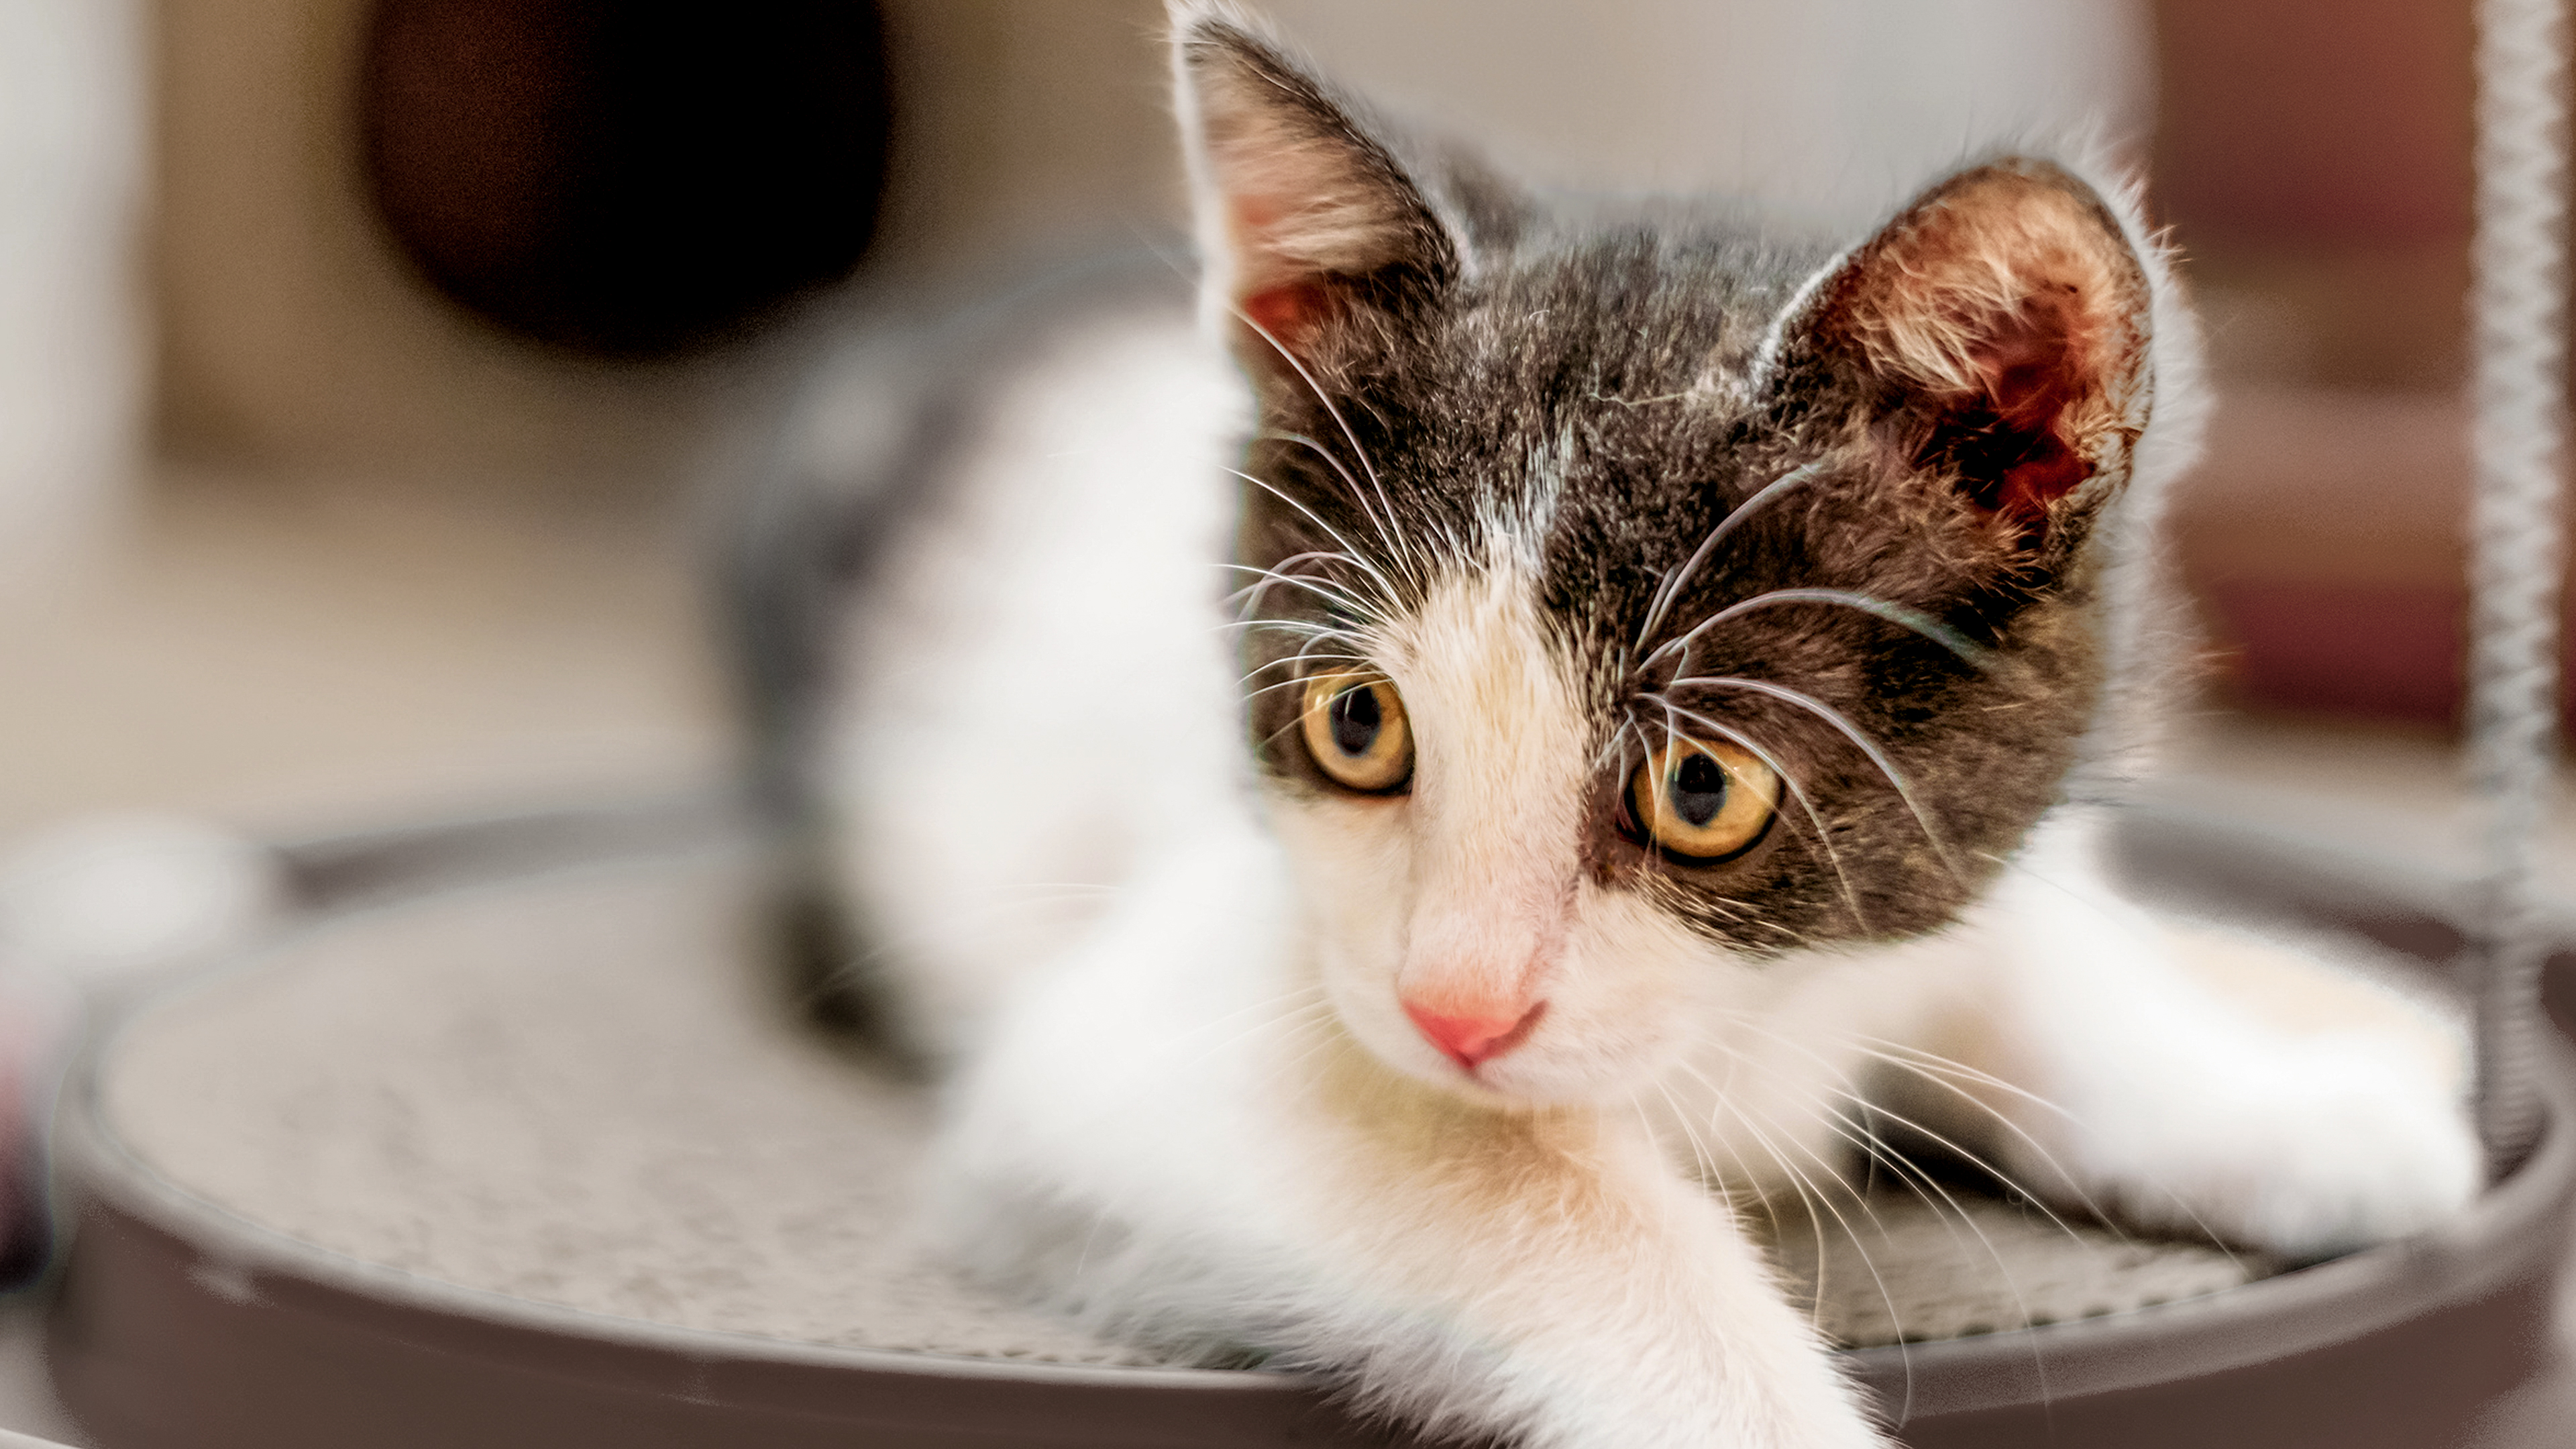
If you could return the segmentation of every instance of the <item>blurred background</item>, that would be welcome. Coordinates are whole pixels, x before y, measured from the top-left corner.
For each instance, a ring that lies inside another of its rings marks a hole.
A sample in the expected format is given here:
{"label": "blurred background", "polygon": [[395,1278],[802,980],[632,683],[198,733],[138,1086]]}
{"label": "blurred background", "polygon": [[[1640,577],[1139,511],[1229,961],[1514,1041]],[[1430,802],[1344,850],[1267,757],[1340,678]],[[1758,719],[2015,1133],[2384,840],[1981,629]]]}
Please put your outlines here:
{"label": "blurred background", "polygon": [[[742,0],[725,7],[547,0],[0,0],[0,761],[0,844],[77,811],[174,806],[262,832],[298,833],[428,814],[564,803],[724,781],[737,749],[705,586],[727,499],[754,468],[803,365],[849,319],[969,299],[999,274],[1175,237],[1181,198],[1153,0]],[[1858,229],[1948,164],[2014,136],[2091,136],[2144,172],[2204,310],[2220,403],[2207,460],[2176,505],[2177,557],[2208,626],[2205,676],[2163,794],[2454,869],[2468,840],[2450,748],[2459,706],[2470,99],[2469,0],[1272,0],[1264,10],[1358,88],[1473,138],[1534,179],[1609,190],[1729,187],[1812,225]],[[28,1357],[0,1352],[0,1406],[42,1399]],[[2559,816],[2560,880],[2576,880],[2576,829]]]}
{"label": "blurred background", "polygon": [[[798,367],[836,317],[965,297],[996,272],[1172,236],[1180,206],[1153,0],[758,0],[716,9],[567,0],[9,0],[0,4],[0,754],[0,838],[80,808],[176,805],[270,831],[718,779],[733,753],[700,582],[725,487],[750,469]],[[2462,356],[2470,96],[2468,0],[1825,0],[1793,6],[1750,0],[1278,0],[1267,12],[1355,85],[1481,141],[1533,178],[1614,190],[1727,186],[1816,224],[1857,228],[1945,164],[2010,136],[2094,135],[2144,169],[2206,312],[2221,402],[2209,457],[2177,509],[2180,561],[2206,611],[2210,689],[2170,787],[2247,808],[2306,810],[2335,832],[2448,849],[2461,616]]]}

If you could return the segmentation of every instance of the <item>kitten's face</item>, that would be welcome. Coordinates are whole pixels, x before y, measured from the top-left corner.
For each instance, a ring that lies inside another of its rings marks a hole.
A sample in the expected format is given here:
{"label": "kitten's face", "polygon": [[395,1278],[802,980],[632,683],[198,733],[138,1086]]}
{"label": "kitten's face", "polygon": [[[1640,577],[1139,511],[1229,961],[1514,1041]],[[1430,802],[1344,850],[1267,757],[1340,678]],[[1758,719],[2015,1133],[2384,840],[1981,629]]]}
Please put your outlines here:
{"label": "kitten's face", "polygon": [[1463,1091],[1522,1101],[1619,1100],[1667,1067],[1748,978],[1790,954],[1918,933],[1950,920],[2053,799],[2100,691],[2088,534],[2123,478],[2146,407],[2148,282],[2117,221],[2082,184],[2047,166],[2006,162],[1954,178],[1842,259],[1701,216],[1576,222],[1543,216],[1481,176],[1409,170],[1311,81],[1239,31],[1203,20],[1182,44],[1185,107],[1195,128],[1210,295],[1261,395],[1263,426],[1245,465],[1246,705],[1277,828],[1297,868],[1323,984],[1347,1028],[1392,1066]]}
{"label": "kitten's face", "polygon": [[[1614,799],[1631,754],[1575,652],[1546,625],[1526,560],[1496,556],[1480,568],[1449,571],[1418,603],[1333,650],[1361,673],[1317,673],[1255,712],[1273,743],[1274,820],[1299,873],[1323,984],[1342,1021],[1383,1059],[1428,1079],[1526,1100],[1579,1100],[1625,1086],[1669,1060],[1739,962],[1735,952],[1691,923],[1694,907],[1722,909],[1724,882],[1753,872],[1776,823],[1758,791],[1731,788],[1753,810],[1709,810],[1705,823],[1730,826],[1707,865],[1663,864],[1632,798]],[[1401,784],[1365,793],[1335,778],[1391,733],[1402,735]],[[1692,784],[1731,786],[1713,761]],[[1712,899],[1690,900],[1690,876]],[[1690,822],[1659,821],[1678,837]]]}

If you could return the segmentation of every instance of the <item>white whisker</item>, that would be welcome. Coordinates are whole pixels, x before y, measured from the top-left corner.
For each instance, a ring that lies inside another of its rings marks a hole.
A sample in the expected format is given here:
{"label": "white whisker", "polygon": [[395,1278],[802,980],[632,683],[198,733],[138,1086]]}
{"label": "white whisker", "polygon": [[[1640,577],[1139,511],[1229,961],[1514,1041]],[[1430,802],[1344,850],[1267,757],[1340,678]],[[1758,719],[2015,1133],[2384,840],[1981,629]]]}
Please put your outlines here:
{"label": "white whisker", "polygon": [[[1336,543],[1344,557],[1370,574],[1391,602],[1398,596],[1392,581],[1373,564],[1368,563],[1346,536],[1326,522],[1303,502],[1270,481],[1231,467],[1222,470],[1238,479],[1263,489],[1295,509]],[[1320,452],[1320,446],[1299,435],[1271,435],[1304,443]],[[1325,458],[1339,468],[1338,462],[1325,452]]]}
{"label": "white whisker", "polygon": [[1825,588],[1797,587],[1772,590],[1729,605],[1647,655],[1648,668],[1675,650],[1687,650],[1692,643],[1713,628],[1760,608],[1796,603],[1827,604],[1853,608],[1916,633],[1944,646],[1963,660],[1981,669],[1990,667],[1993,653],[1916,609],[1850,591]]}
{"label": "white whisker", "polygon": [[1920,803],[1908,778],[1876,742],[1829,704],[1801,691],[1767,681],[1726,675],[1675,681],[1673,688],[1687,686],[1728,689],[1757,693],[1789,703],[1822,719],[1858,748],[1892,785],[1936,853],[1955,879],[1965,882],[1966,876],[1947,842]]}
{"label": "white whisker", "polygon": [[[1235,317],[1258,336],[1291,368],[1339,428],[1375,492],[1383,512],[1378,525],[1390,547],[1410,561],[1411,546],[1394,526],[1394,510],[1383,484],[1370,458],[1343,414],[1300,359],[1267,329],[1238,308],[1228,307]],[[1330,461],[1334,461],[1329,451],[1301,435],[1281,434],[1289,440],[1302,442]],[[1367,511],[1366,498],[1358,493],[1355,479],[1351,484],[1363,510]],[[1347,470],[1340,470],[1348,480]]]}
{"label": "white whisker", "polygon": [[1219,566],[1224,570],[1253,574],[1257,581],[1227,596],[1226,602],[1244,599],[1247,616],[1258,605],[1264,592],[1275,583],[1303,589],[1328,603],[1340,606],[1364,618],[1374,612],[1356,596],[1329,581],[1312,575],[1288,574],[1256,566],[1230,563]]}
{"label": "white whisker", "polygon": [[1676,705],[1660,694],[1645,696],[1667,712],[1668,720],[1682,717],[1750,752],[1782,782],[1807,818],[1857,925],[1867,931],[1867,915],[1831,837],[1831,832],[1796,775],[1780,759],[1752,737],[1731,726]]}
{"label": "white whisker", "polygon": [[1802,466],[1770,482],[1723,518],[1682,566],[1659,583],[1632,647],[1643,649],[1681,591],[1722,540],[1763,505],[1786,491],[1819,475],[1825,466],[1821,459]]}

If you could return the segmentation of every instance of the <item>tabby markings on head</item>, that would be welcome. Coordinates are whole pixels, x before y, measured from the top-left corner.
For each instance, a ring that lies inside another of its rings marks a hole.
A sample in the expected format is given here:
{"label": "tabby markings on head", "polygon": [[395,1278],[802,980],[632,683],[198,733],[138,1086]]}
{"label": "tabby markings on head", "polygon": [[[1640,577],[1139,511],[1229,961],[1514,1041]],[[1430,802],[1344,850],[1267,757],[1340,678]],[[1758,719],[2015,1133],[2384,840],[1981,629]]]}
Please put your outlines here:
{"label": "tabby markings on head", "polygon": [[1846,253],[1786,248],[1719,217],[1553,216],[1480,169],[1422,159],[1248,32],[1204,18],[1183,38],[1181,61],[1207,270],[1202,311],[1224,331],[1259,395],[1237,561],[1251,571],[1246,656],[1249,731],[1313,919],[1326,989],[1351,1030],[1394,1065],[1467,1090],[1531,1099],[1596,1098],[1629,1088],[1673,1049],[1666,1024],[1719,980],[1796,950],[1924,932],[1955,917],[2053,800],[2101,693],[2093,533],[2123,486],[2150,396],[2148,280],[2122,224],[2082,181],[2045,162],[2005,158],[1947,179]]}

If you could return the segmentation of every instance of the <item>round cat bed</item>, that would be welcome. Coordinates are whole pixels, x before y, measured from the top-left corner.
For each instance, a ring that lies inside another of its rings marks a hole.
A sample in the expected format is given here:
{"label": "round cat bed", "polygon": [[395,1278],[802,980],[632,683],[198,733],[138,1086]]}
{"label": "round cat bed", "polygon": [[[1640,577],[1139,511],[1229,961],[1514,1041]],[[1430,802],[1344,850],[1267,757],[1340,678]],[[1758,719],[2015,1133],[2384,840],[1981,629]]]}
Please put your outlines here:
{"label": "round cat bed", "polygon": [[[1339,1412],[1310,1383],[1279,1373],[1175,1366],[975,1292],[914,1251],[911,1194],[932,1117],[928,1096],[800,1021],[773,971],[773,902],[760,853],[742,830],[705,808],[536,817],[333,842],[289,853],[313,909],[250,958],[159,992],[98,1038],[63,1096],[62,1172],[77,1218],[50,1345],[61,1396],[111,1446],[766,1446],[1383,1445],[1409,1441]],[[1861,1234],[1782,1231],[1777,1252],[1849,1359],[1911,1446],[2405,1445],[2452,1442],[2482,1402],[2525,1377],[2541,1347],[2576,1174],[2575,1094],[2563,1049],[2545,1071],[2552,1130],[2522,1168],[2439,1233],[2296,1270],[2190,1244],[2136,1243],[2100,1225],[2063,1225],[1960,1184],[1966,1224],[1890,1197],[1853,1204]],[[2339,921],[2438,963],[2455,942],[2435,912],[2362,864],[2211,824],[2140,814],[2125,835],[2131,866],[2161,889],[2246,914]]]}

